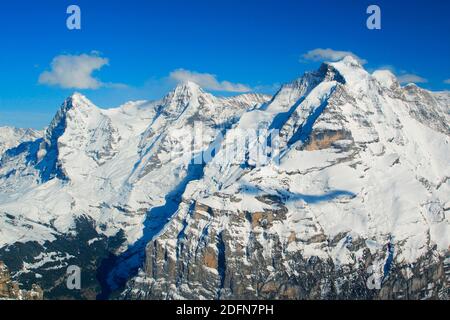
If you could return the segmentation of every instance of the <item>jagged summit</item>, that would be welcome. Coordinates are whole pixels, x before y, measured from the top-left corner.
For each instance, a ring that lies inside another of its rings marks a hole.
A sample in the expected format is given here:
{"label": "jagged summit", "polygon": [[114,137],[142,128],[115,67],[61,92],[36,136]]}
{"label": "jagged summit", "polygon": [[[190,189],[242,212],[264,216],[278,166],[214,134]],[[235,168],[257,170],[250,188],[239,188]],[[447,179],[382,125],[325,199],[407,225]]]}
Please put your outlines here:
{"label": "jagged summit", "polygon": [[95,105],[83,95],[77,92],[76,92],[71,95],[65,99],[60,108],[52,120],[50,124],[46,130],[46,136],[48,141],[54,140],[62,134],[66,127],[67,116],[69,112],[75,113],[76,110],[84,112],[85,111],[89,112],[90,109],[98,109]]}
{"label": "jagged summit", "polygon": [[87,100],[86,96],[85,96],[79,92],[73,92],[68,98],[68,99],[75,100]]}
{"label": "jagged summit", "polygon": [[79,107],[96,107],[86,96],[78,92],[75,92],[66,98],[62,106],[63,108],[68,110],[69,109]]}
{"label": "jagged summit", "polygon": [[184,96],[190,97],[203,94],[205,93],[201,87],[197,84],[194,82],[190,81],[187,81],[180,83],[169,93],[169,97],[171,95],[178,98],[181,97],[186,97]]}
{"label": "jagged summit", "polygon": [[349,55],[348,55],[344,57],[340,62],[347,65],[355,67],[359,67],[362,68],[362,66],[361,61],[356,58],[356,57]]}
{"label": "jagged summit", "polygon": [[199,85],[191,81],[187,81],[185,82],[179,83],[176,87],[163,98],[161,105],[164,106],[166,112],[172,113],[176,113],[180,110],[184,109],[187,105],[198,100],[199,97],[204,96],[212,96],[201,89]]}
{"label": "jagged summit", "polygon": [[345,80],[345,82],[349,84],[349,88],[353,91],[358,91],[370,81],[370,75],[362,66],[356,59],[350,56],[348,56],[343,59],[337,62],[329,63],[332,67],[334,67]]}
{"label": "jagged summit", "polygon": [[202,90],[200,86],[195,82],[188,80],[187,81],[181,82],[177,85],[175,91],[180,90],[184,90],[195,91]]}
{"label": "jagged summit", "polygon": [[386,88],[393,89],[400,87],[400,85],[396,76],[389,70],[375,70],[372,75],[380,84]]}
{"label": "jagged summit", "polygon": [[56,135],[60,135],[62,133],[60,131],[64,129],[66,125],[67,115],[69,112],[77,110],[83,113],[88,113],[93,111],[93,109],[98,109],[90,100],[83,95],[77,92],[76,92],[71,95],[65,99],[46,130],[46,137],[50,140],[52,139],[51,136],[55,136],[55,132],[57,130]]}

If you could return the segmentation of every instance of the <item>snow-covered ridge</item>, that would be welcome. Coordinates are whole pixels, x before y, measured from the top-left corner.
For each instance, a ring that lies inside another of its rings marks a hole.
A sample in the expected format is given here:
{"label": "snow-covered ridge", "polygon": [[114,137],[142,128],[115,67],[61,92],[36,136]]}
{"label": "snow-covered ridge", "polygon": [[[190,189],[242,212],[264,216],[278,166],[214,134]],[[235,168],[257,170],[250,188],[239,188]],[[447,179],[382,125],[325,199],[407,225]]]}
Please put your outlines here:
{"label": "snow-covered ridge", "polygon": [[[51,240],[54,232],[67,232],[74,227],[74,219],[79,216],[88,215],[97,221],[100,228],[109,235],[125,229],[130,242],[136,241],[142,231],[142,222],[148,209],[163,202],[166,194],[180,182],[188,172],[182,163],[174,163],[166,156],[176,138],[191,131],[195,122],[204,122],[206,139],[213,139],[218,132],[238,119],[240,114],[267,101],[268,97],[256,94],[249,94],[227,98],[218,98],[204,91],[194,83],[185,83],[178,86],[160,101],[147,102],[143,101],[127,103],[120,107],[112,109],[102,109],[96,106],[83,95],[76,93],[65,100],[43,135],[37,139],[25,139],[19,147],[17,142],[5,154],[0,164],[0,212],[35,223],[44,227],[35,227],[36,233],[20,232],[21,224],[5,223],[5,227],[0,230],[0,244],[38,240],[40,233],[42,241]],[[147,190],[154,190],[154,194],[148,194]],[[124,210],[130,211],[129,215],[124,215]]]}
{"label": "snow-covered ridge", "polygon": [[6,150],[16,146],[21,143],[26,141],[30,141],[38,138],[42,136],[42,132],[37,130],[29,129],[24,129],[9,127],[0,127],[0,157]]}

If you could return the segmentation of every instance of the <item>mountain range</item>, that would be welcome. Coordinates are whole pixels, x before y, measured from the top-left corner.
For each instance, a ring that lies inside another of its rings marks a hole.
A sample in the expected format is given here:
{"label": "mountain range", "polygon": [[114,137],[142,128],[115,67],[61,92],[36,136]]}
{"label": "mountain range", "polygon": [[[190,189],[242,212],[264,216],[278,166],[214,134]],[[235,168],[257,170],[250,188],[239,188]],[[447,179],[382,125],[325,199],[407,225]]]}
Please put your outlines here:
{"label": "mountain range", "polygon": [[[246,94],[233,97],[216,97],[191,82],[181,84],[159,101],[136,101],[111,109],[101,109],[78,92],[66,99],[48,127],[42,132],[29,129],[0,128],[0,258],[10,270],[13,279],[27,289],[39,285],[46,298],[115,299],[449,299],[450,250],[450,92],[430,92],[413,84],[402,86],[390,71],[380,70],[370,73],[354,58],[346,57],[342,61],[324,64],[317,70],[281,87],[275,95]],[[67,266],[81,267],[82,290],[69,290],[65,283]]]}

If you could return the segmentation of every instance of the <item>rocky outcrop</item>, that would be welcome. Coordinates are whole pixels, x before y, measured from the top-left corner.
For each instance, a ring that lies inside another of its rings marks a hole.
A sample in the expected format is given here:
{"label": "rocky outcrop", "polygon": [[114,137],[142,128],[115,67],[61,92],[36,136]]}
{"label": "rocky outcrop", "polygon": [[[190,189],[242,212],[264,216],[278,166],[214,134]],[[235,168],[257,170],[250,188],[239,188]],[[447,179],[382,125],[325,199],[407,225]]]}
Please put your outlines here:
{"label": "rocky outcrop", "polygon": [[0,300],[43,300],[43,293],[42,289],[38,286],[33,284],[30,290],[21,290],[18,283],[12,280],[8,269],[4,263],[0,261]]}
{"label": "rocky outcrop", "polygon": [[[390,263],[388,245],[374,250],[362,239],[352,239],[347,235],[340,235],[332,239],[328,238],[319,230],[308,239],[299,238],[295,231],[291,231],[289,237],[282,239],[276,234],[269,231],[272,220],[282,217],[284,211],[267,211],[263,214],[251,214],[247,212],[220,212],[201,205],[191,205],[192,212],[185,203],[186,212],[175,219],[163,236],[149,243],[146,252],[147,262],[141,273],[130,282],[121,297],[125,299],[449,299],[450,259],[439,257],[433,249],[413,264]],[[351,260],[338,265],[330,256],[308,256],[297,249],[301,247],[319,251],[328,247],[332,250],[348,250]],[[228,225],[223,226],[224,219]]]}

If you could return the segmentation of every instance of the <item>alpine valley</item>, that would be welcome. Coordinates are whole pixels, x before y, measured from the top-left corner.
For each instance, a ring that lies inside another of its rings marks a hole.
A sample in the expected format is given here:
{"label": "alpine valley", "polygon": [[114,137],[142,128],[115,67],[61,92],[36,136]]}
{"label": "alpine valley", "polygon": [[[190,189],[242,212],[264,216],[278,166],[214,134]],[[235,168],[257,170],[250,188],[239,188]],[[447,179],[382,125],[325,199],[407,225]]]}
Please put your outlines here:
{"label": "alpine valley", "polygon": [[[225,98],[213,96],[191,82],[181,84],[159,101],[130,102],[114,109],[100,109],[78,92],[66,99],[44,132],[0,127],[0,259],[8,269],[8,277],[25,292],[42,289],[44,299],[442,299],[450,299],[450,92],[431,92],[411,84],[402,87],[390,71],[367,72],[355,58],[347,57],[341,61],[323,64],[319,69],[283,86],[273,97],[257,94],[246,94]],[[240,137],[248,148],[262,140],[251,132],[278,132],[278,152],[263,164],[255,164],[248,152],[238,161],[240,150],[229,148],[226,142]],[[66,269],[73,264],[81,268],[81,290],[69,290],[66,285]],[[182,152],[187,145],[196,145],[192,153]],[[202,139],[194,139],[197,127],[201,127]]]}

